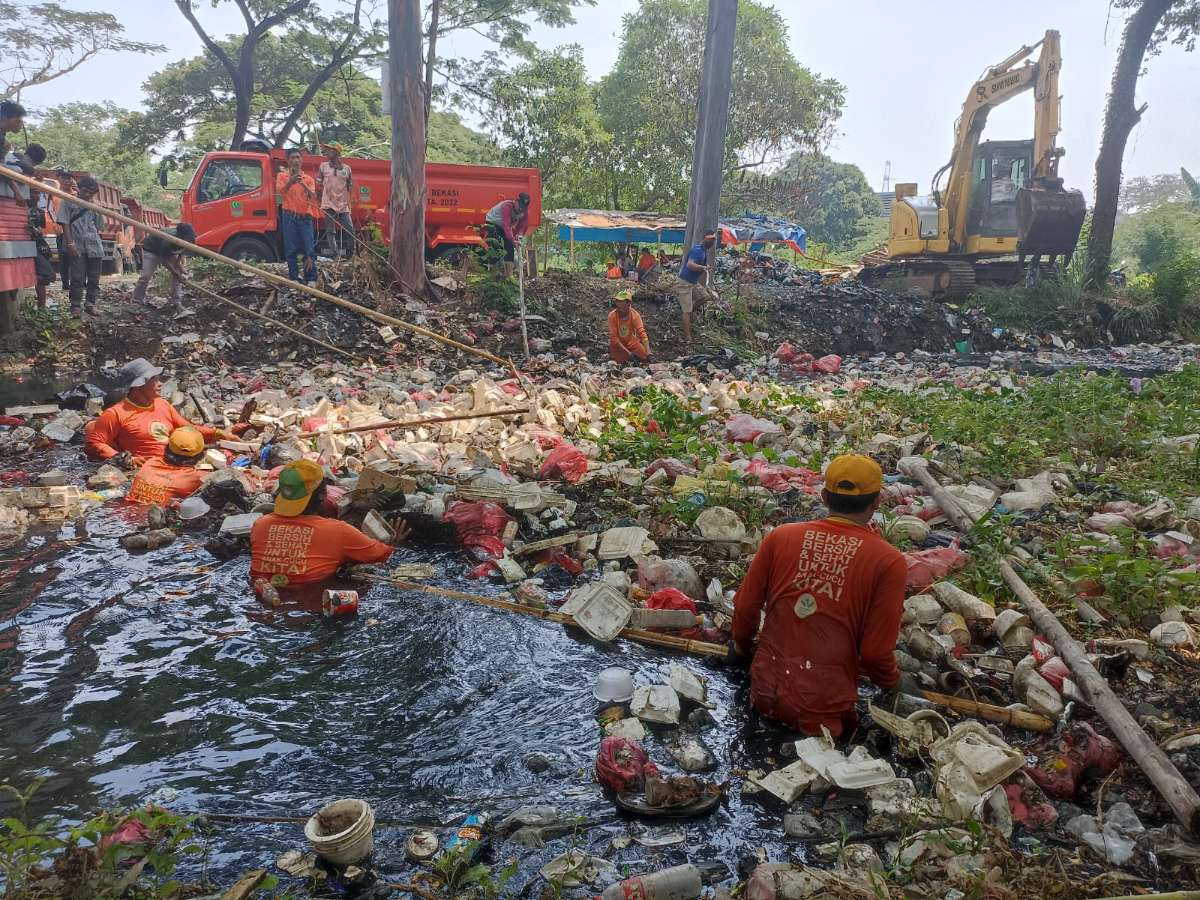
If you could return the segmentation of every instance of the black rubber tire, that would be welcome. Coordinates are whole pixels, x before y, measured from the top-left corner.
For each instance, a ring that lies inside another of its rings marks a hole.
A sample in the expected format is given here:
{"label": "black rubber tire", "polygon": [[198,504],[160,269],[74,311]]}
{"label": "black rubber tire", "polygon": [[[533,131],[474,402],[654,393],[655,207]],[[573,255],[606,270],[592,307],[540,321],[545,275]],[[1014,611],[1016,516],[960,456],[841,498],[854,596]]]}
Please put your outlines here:
{"label": "black rubber tire", "polygon": [[232,238],[222,249],[222,254],[235,259],[246,261],[256,261],[273,263],[278,261],[278,256],[273,246],[266,239],[249,235],[243,235]]}
{"label": "black rubber tire", "polygon": [[429,262],[444,262],[454,268],[460,267],[465,257],[470,254],[479,252],[479,248],[473,245],[442,245],[428,255]]}

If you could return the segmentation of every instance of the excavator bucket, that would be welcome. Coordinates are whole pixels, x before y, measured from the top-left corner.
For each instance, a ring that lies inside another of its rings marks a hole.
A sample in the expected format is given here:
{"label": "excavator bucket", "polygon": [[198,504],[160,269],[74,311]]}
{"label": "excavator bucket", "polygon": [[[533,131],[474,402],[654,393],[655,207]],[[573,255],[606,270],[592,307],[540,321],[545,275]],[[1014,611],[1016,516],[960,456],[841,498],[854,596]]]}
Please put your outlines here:
{"label": "excavator bucket", "polygon": [[1086,214],[1086,202],[1078,190],[1059,190],[1036,188],[1023,188],[1017,192],[1017,216],[1018,248],[1022,254],[1039,255],[1070,255],[1075,250]]}

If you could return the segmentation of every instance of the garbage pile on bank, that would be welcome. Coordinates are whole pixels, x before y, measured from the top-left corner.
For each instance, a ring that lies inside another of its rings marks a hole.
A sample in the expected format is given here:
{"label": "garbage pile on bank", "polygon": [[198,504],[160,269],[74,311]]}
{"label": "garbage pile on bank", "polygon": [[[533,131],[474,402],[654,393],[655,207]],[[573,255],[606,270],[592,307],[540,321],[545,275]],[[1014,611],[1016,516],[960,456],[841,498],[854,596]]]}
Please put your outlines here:
{"label": "garbage pile on bank", "polygon": [[[238,439],[221,442],[205,456],[210,545],[221,557],[241,554],[252,517],[268,507],[280,466],[303,455],[319,460],[336,479],[330,510],[379,536],[395,516],[460,543],[476,564],[472,575],[509,588],[514,602],[567,614],[595,640],[612,641],[628,626],[713,643],[724,642],[733,608],[728,563],[746,564],[767,529],[786,519],[821,515],[817,460],[849,448],[874,453],[889,471],[904,456],[922,454],[945,467],[947,491],[974,511],[1068,524],[1100,554],[1123,528],[1151,537],[1156,555],[1184,575],[1200,565],[1200,501],[1136,504],[1083,494],[1074,473],[1055,468],[1005,482],[968,476],[970,448],[938,445],[923,431],[884,433],[867,408],[854,415],[855,399],[874,380],[900,391],[935,391],[947,383],[989,394],[1022,389],[1019,375],[919,357],[805,360],[794,350],[727,367],[710,363],[689,371],[666,363],[624,373],[546,354],[537,383],[499,371],[455,368],[439,358],[419,359],[415,368],[273,363],[248,372],[197,366],[162,390],[185,416],[232,430]],[[909,590],[896,659],[910,689],[935,691],[1048,720],[1048,731],[1024,732],[913,700],[909,709],[868,708],[861,735],[844,748],[819,735],[784,744],[777,768],[743,772],[729,785],[705,780],[713,757],[702,736],[709,710],[705,677],[690,666],[670,666],[658,681],[608,695],[597,733],[597,774],[620,807],[638,814],[711,811],[732,794],[764,804],[787,834],[824,845],[840,838],[829,826],[849,810],[863,820],[841,858],[857,861],[839,877],[869,887],[870,872],[901,862],[916,883],[958,887],[995,867],[984,844],[974,853],[950,852],[974,821],[1028,847],[1067,842],[1108,866],[1145,866],[1149,858],[1194,861],[1198,852],[1167,824],[1156,796],[1110,783],[1097,816],[1097,785],[1136,775],[1089,708],[1067,667],[1019,609],[993,605],[952,579],[973,561],[973,551],[919,486],[890,474],[880,527],[909,560]],[[1200,609],[1181,607],[1123,630],[1100,630],[1088,646],[1097,669],[1133,693],[1160,682],[1174,658],[1194,658]],[[14,535],[39,523],[72,520],[87,505],[120,497],[127,475],[109,465],[73,487],[62,473],[8,474],[0,498],[0,527]],[[0,451],[16,462],[51,448],[78,448],[84,421],[103,401],[84,390],[80,411],[49,405],[7,411],[0,432]],[[827,871],[763,863],[749,878],[755,897],[806,896],[828,882]],[[1160,716],[1154,734],[1185,768],[1200,769],[1200,742]],[[335,433],[381,422],[495,411],[528,407],[520,416]],[[658,432],[685,432],[695,441],[676,455],[643,460],[638,442]],[[170,514],[156,514],[131,550],[153,550],[180,526]],[[779,394],[784,374],[805,384],[803,400]],[[1195,435],[1170,436],[1183,454],[1195,448]],[[904,838],[878,836],[915,825]]]}

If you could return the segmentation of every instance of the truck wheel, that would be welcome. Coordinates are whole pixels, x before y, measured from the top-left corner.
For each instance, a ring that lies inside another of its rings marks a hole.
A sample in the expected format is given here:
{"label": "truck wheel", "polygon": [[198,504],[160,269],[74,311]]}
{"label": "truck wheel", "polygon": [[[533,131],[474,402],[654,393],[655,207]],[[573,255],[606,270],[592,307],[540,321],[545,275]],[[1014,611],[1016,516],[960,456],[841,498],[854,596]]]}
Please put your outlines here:
{"label": "truck wheel", "polygon": [[231,258],[244,261],[277,262],[277,256],[272,246],[266,241],[257,237],[243,235],[234,238],[227,243],[222,250],[222,254]]}
{"label": "truck wheel", "polygon": [[460,268],[467,257],[479,250],[471,245],[441,245],[430,254],[430,262],[443,262],[454,268]]}

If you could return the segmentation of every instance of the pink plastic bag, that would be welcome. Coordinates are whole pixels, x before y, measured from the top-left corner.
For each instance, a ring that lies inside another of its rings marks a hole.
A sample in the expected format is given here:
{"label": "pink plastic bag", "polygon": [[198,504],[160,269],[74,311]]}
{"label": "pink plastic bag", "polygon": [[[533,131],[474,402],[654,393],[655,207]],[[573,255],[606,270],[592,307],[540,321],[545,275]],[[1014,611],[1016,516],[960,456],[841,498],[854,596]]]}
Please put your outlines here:
{"label": "pink plastic bag", "polygon": [[658,776],[658,769],[649,759],[644,749],[636,742],[625,738],[610,736],[602,739],[595,765],[597,779],[602,786],[619,793],[641,790],[644,786],[647,775]]}
{"label": "pink plastic bag", "polygon": [[788,342],[784,342],[779,346],[773,357],[777,359],[782,363],[787,364],[793,362],[797,356],[796,351],[792,344]]}
{"label": "pink plastic bag", "polygon": [[1054,655],[1040,666],[1038,670],[1039,674],[1060,693],[1062,693],[1064,680],[1072,678],[1072,671],[1060,657]]}
{"label": "pink plastic bag", "polygon": [[783,428],[778,424],[742,413],[731,417],[726,424],[726,439],[738,442],[751,442],[763,434],[783,434]]}
{"label": "pink plastic bag", "polygon": [[546,458],[538,474],[539,480],[560,479],[572,484],[578,483],[587,471],[588,463],[586,456],[578,449],[569,443],[564,441],[552,450]]}
{"label": "pink plastic bag", "polygon": [[907,588],[910,593],[920,593],[927,589],[936,581],[943,579],[951,572],[963,568],[969,561],[969,557],[956,547],[949,547],[908,552],[904,554],[908,567]]}
{"label": "pink plastic bag", "polygon": [[696,468],[673,458],[659,458],[650,463],[645,470],[645,475],[649,477],[659,470],[666,470],[668,477],[668,483],[673,484],[678,476],[684,474],[693,476],[697,474]]}
{"label": "pink plastic bag", "polygon": [[774,492],[783,492],[793,488],[804,490],[822,482],[822,475],[809,469],[768,462],[763,458],[756,457],[750,461],[746,471],[748,475],[756,477],[764,487]]}
{"label": "pink plastic bag", "polygon": [[492,501],[459,501],[452,504],[444,514],[443,521],[454,525],[459,540],[481,559],[500,557],[505,553],[503,534],[508,523],[512,520],[502,507]]}
{"label": "pink plastic bag", "polygon": [[803,353],[797,355],[792,364],[794,370],[799,373],[809,373],[813,371],[813,366],[816,358],[810,353]]}
{"label": "pink plastic bag", "polygon": [[813,365],[813,370],[827,374],[838,374],[842,362],[842,358],[835,354],[830,354],[817,359]]}

